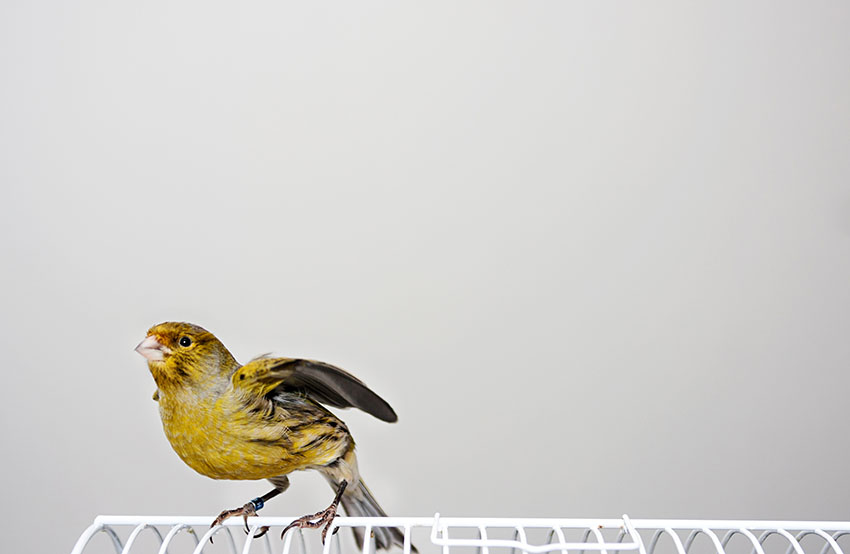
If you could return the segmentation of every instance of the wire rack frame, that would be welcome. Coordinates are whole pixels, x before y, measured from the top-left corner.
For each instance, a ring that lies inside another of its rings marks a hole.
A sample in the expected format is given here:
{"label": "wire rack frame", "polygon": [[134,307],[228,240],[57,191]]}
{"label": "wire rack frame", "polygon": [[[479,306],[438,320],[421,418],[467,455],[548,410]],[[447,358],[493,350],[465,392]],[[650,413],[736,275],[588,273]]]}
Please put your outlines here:
{"label": "wire rack frame", "polygon": [[[403,553],[411,554],[413,548],[411,536],[415,529],[429,529],[430,546],[443,554],[473,549],[479,554],[491,554],[491,548],[512,554],[541,554],[551,552],[563,554],[606,554],[633,551],[639,554],[659,554],[662,550],[675,554],[729,554],[730,542],[738,540],[749,554],[846,554],[839,543],[841,537],[850,536],[850,522],[727,520],[693,520],[631,519],[625,515],[619,519],[485,518],[450,518],[435,513],[435,517],[337,517],[329,530],[328,539],[322,547],[322,554],[341,554],[342,548],[333,530],[345,528],[363,529],[364,542],[358,548],[362,554],[372,554],[376,551],[371,530],[380,527],[399,527],[404,533]],[[249,517],[249,532],[233,534],[233,529],[244,525],[241,520],[234,518],[215,528],[209,528],[210,517],[126,516],[98,516],[79,538],[70,554],[83,554],[92,539],[100,533],[108,535],[116,554],[130,554],[140,535],[146,532],[153,535],[159,544],[158,554],[169,554],[173,539],[183,531],[193,538],[193,554],[203,553],[213,537],[223,538],[228,552],[235,554],[257,552],[289,554],[310,554],[304,534],[299,528],[289,532],[276,550],[268,536],[287,525],[294,518],[276,517]],[[253,539],[263,525],[273,530],[259,540]],[[531,533],[546,535],[546,540],[537,544],[528,537]],[[694,546],[700,536],[706,537],[698,550]],[[776,537],[768,551],[766,545],[771,537]]]}

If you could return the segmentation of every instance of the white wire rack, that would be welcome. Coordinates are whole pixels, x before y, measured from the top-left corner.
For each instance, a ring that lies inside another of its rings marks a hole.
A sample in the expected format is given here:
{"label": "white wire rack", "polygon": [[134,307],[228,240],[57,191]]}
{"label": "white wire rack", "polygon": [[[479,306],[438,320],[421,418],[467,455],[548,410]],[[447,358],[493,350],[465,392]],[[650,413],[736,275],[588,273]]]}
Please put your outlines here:
{"label": "white wire rack", "polygon": [[[242,532],[243,520],[234,518],[213,529],[209,528],[210,517],[121,516],[98,516],[78,539],[71,554],[110,552],[125,554],[133,552],[157,552],[161,554],[226,552],[233,554],[256,552],[291,554],[309,554],[318,550],[324,554],[340,554],[346,552],[374,553],[375,546],[370,534],[376,527],[399,527],[404,533],[403,554],[411,554],[414,545],[422,553],[446,554],[465,552],[480,554],[539,554],[549,552],[568,554],[635,552],[639,554],[837,554],[850,553],[850,522],[697,520],[630,519],[627,515],[616,519],[452,518],[437,514],[433,517],[402,517],[372,518],[336,517],[325,544],[321,545],[318,531],[293,529],[281,541],[280,532],[293,518],[267,517],[249,518],[249,532]],[[331,534],[334,529],[353,527],[363,530],[364,544],[343,544],[342,534]],[[270,533],[258,539],[252,538],[263,525],[271,527]]]}

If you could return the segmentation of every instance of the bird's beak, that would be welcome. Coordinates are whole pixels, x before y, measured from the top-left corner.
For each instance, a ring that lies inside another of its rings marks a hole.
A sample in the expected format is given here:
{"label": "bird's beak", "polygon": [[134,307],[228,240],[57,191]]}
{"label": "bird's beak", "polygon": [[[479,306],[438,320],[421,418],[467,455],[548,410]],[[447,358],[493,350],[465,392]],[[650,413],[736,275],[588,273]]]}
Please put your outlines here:
{"label": "bird's beak", "polygon": [[134,350],[150,361],[162,361],[164,358],[164,354],[169,353],[171,350],[159,342],[155,336],[147,336]]}

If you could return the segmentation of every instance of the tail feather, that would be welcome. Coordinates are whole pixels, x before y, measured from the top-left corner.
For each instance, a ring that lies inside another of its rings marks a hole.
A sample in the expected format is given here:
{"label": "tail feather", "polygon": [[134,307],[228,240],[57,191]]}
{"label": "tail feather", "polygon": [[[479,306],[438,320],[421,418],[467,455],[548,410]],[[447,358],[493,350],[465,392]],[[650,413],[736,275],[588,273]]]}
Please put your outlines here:
{"label": "tail feather", "polygon": [[[385,513],[366,486],[361,478],[357,486],[347,489],[341,498],[341,503],[347,515],[353,517],[387,517]],[[391,527],[372,527],[376,549],[389,549],[394,545],[404,548],[404,534],[399,528]],[[352,527],[358,545],[363,546],[363,529]],[[416,548],[411,544],[411,552],[417,552]]]}

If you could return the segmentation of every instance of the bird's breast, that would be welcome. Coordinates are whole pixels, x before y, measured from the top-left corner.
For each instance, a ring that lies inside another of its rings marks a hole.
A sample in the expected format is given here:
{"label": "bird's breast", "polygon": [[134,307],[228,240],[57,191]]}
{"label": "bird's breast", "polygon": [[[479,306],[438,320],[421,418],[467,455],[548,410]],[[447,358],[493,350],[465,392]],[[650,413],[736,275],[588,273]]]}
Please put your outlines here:
{"label": "bird's breast", "polygon": [[[162,394],[159,403],[164,431],[173,449],[184,462],[200,474],[216,479],[262,479],[284,474],[311,466],[324,465],[333,461],[342,454],[344,436],[334,438],[323,421],[310,411],[287,413],[288,417],[282,417],[271,404],[268,411],[248,407],[237,396],[225,394],[216,396],[185,395],[179,396]],[[316,444],[316,437],[323,437],[324,442]],[[311,448],[305,447],[312,442]]]}

